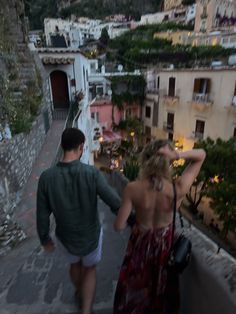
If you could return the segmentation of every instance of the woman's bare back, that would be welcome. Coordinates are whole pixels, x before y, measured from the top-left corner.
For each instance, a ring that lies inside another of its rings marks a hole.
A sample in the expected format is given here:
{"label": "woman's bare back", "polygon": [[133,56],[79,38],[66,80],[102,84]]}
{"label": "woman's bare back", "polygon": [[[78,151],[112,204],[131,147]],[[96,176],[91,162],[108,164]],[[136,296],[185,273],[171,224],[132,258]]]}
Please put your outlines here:
{"label": "woman's bare back", "polygon": [[137,180],[137,181],[130,183],[130,190],[132,203],[134,210],[135,208],[137,222],[142,226],[147,229],[164,227],[168,225],[172,222],[173,214],[173,197],[172,184],[164,179],[163,188],[159,191],[153,188],[153,184],[147,180]]}

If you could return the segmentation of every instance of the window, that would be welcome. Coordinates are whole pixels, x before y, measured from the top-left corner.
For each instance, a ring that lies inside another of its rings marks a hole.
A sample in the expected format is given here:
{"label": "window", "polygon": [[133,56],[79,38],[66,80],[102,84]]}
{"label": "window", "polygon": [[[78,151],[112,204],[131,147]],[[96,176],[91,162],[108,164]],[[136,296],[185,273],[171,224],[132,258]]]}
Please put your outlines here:
{"label": "window", "polygon": [[197,78],[196,80],[195,78],[194,85],[194,93],[206,94],[210,92],[210,79],[206,78]]}
{"label": "window", "polygon": [[146,139],[146,143],[150,142],[151,140],[151,128],[147,126],[145,126],[145,131]]}
{"label": "window", "polygon": [[130,108],[126,109],[125,114],[126,118],[131,117],[132,117],[132,110],[133,109]]}
{"label": "window", "polygon": [[102,96],[103,94],[103,87],[102,86],[98,86],[97,85],[96,90],[97,95]]}
{"label": "window", "polygon": [[92,120],[93,118],[98,124],[99,122],[99,112],[92,112],[91,115]]}
{"label": "window", "polygon": [[160,81],[160,76],[158,76],[157,79],[157,88],[159,91]]}
{"label": "window", "polygon": [[234,129],[233,136],[236,137],[236,126]]}
{"label": "window", "polygon": [[167,116],[167,130],[172,131],[174,130],[174,113],[169,113],[168,111]]}
{"label": "window", "polygon": [[151,107],[150,106],[146,106],[145,109],[145,116],[146,118],[150,118],[151,116]]}
{"label": "window", "polygon": [[84,87],[84,91],[86,88],[86,84],[85,73],[85,69],[83,65],[83,75]]}
{"label": "window", "polygon": [[157,127],[158,126],[159,110],[159,102],[157,101],[158,102],[154,102],[152,116],[152,125]]}
{"label": "window", "polygon": [[200,120],[196,120],[195,133],[195,137],[199,139],[203,139],[204,134],[205,122],[205,121]]}
{"label": "window", "polygon": [[194,80],[194,87],[193,96],[193,100],[198,101],[208,101],[209,96],[211,87],[211,80],[207,78],[198,78]]}
{"label": "window", "polygon": [[151,137],[151,128],[147,126],[145,126],[145,133],[146,135],[150,135]]}
{"label": "window", "polygon": [[235,81],[234,96],[233,94],[232,105],[235,106],[236,106],[236,83]]}
{"label": "window", "polygon": [[171,77],[170,79],[169,77],[169,83],[168,96],[173,97],[175,96],[175,78]]}
{"label": "window", "polygon": [[173,133],[168,133],[168,140],[173,141]]}

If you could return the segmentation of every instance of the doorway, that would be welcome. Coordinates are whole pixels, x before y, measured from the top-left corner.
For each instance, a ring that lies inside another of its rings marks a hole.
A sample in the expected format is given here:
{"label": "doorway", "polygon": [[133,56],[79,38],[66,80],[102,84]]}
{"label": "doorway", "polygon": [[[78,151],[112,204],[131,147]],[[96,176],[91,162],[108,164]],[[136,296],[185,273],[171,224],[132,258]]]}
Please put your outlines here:
{"label": "doorway", "polygon": [[54,71],[50,74],[50,76],[52,94],[54,109],[68,109],[70,104],[69,97],[67,74],[65,72],[58,70]]}

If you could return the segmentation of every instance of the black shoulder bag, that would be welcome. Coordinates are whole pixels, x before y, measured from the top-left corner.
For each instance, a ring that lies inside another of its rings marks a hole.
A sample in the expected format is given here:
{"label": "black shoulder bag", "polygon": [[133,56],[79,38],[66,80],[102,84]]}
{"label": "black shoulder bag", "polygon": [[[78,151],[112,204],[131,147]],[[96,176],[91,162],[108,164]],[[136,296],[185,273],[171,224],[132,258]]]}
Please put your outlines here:
{"label": "black shoulder bag", "polygon": [[[191,255],[191,251],[192,245],[190,240],[182,233],[176,238],[175,237],[175,232],[176,210],[176,205],[177,199],[175,183],[173,181],[174,201],[173,223],[172,225],[171,244],[171,246],[170,253],[168,261],[168,268],[176,272],[177,273],[182,273],[188,264],[190,260]],[[183,229],[183,223],[182,216],[180,216],[181,222],[181,226]]]}

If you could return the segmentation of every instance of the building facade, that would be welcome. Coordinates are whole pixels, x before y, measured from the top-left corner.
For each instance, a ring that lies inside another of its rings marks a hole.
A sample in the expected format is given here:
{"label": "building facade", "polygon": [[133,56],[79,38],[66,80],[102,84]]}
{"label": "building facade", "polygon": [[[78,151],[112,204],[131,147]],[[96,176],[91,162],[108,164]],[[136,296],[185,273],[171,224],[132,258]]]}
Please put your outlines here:
{"label": "building facade", "polygon": [[164,3],[164,10],[166,11],[176,8],[180,7],[182,3],[182,0],[165,0]]}
{"label": "building facade", "polygon": [[216,30],[226,30],[233,29],[236,25],[236,1],[232,0],[197,0],[196,15],[194,32],[210,32]]}
{"label": "building facade", "polygon": [[143,113],[143,117],[145,125],[150,137],[167,138],[174,141],[178,147],[186,149],[192,147],[195,141],[209,137],[213,139],[221,138],[226,141],[231,137],[236,135],[236,83],[235,68],[226,68],[224,69],[202,69],[162,70],[157,73],[153,84],[155,93],[158,94],[155,101],[150,102],[150,96],[151,92],[150,87],[148,92]]}
{"label": "building facade", "polygon": [[86,141],[82,158],[85,163],[92,164],[94,163],[93,156],[93,140],[91,132],[90,105],[89,98],[89,89],[88,78],[90,71],[90,60],[83,56],[79,50],[64,48],[39,48],[38,50],[39,56],[43,64],[46,71],[50,87],[50,94],[52,106],[52,110],[68,110],[71,108],[71,104],[77,100],[78,107],[76,116],[72,124],[84,132],[86,136]]}
{"label": "building facade", "polygon": [[[54,47],[68,47],[76,49],[85,44],[89,40],[98,40],[101,36],[102,31],[104,28],[107,30],[108,34],[111,39],[121,35],[130,29],[129,23],[125,22],[120,23],[116,22],[104,22],[98,19],[80,18],[76,21],[72,21],[60,19],[46,18],[44,21],[44,29],[46,40],[46,45]],[[60,46],[56,46],[56,42],[60,42]]]}

